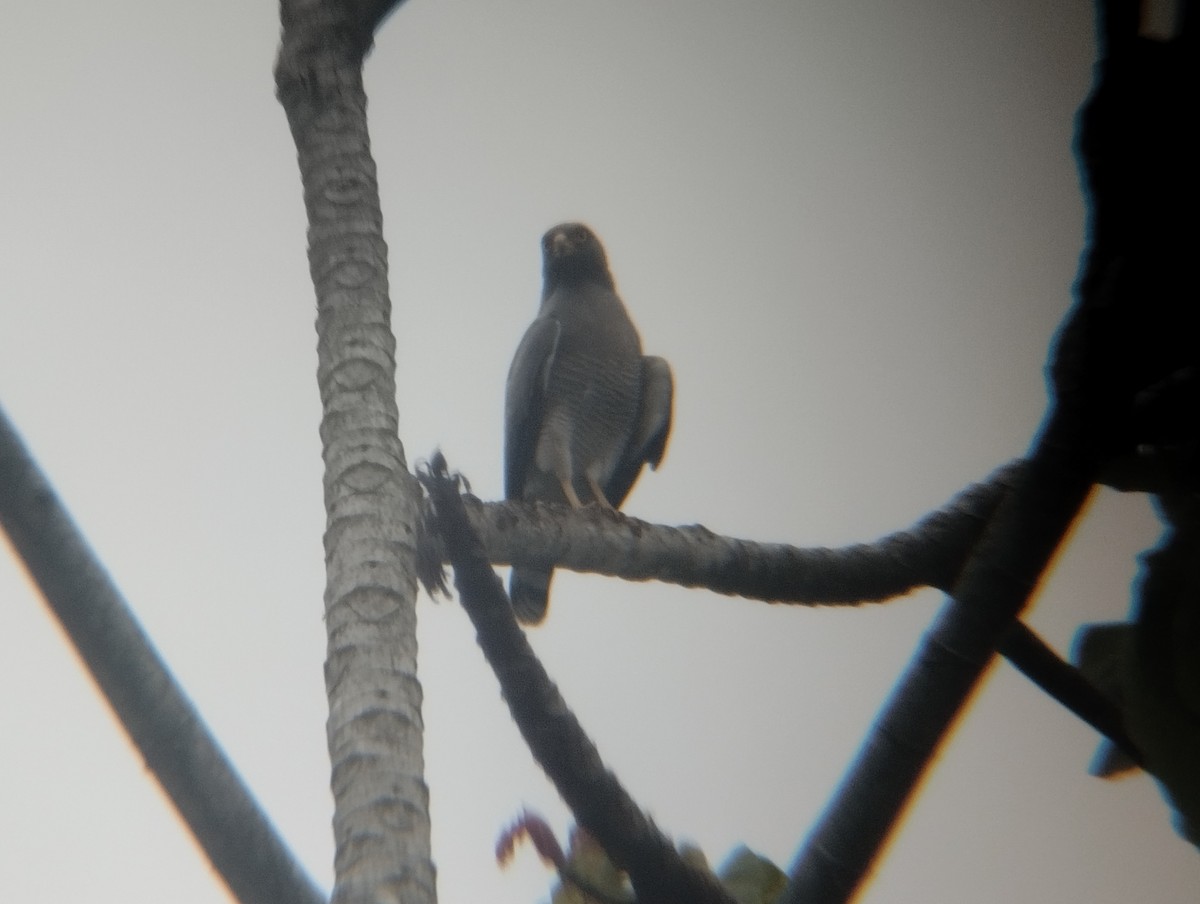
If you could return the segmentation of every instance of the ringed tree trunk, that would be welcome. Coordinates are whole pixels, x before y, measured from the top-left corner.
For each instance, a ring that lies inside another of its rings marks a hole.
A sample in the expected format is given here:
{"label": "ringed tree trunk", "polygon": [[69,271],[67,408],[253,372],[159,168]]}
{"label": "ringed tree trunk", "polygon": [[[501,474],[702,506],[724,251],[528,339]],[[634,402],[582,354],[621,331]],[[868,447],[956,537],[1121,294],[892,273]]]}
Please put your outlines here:
{"label": "ringed tree trunk", "polygon": [[277,88],[297,147],[309,225],[309,265],[317,296],[318,380],[322,404],[327,583],[325,597],[328,650],[325,671],[330,711],[327,729],[335,804],[335,903],[394,901],[419,904],[435,901],[435,874],[431,857],[427,786],[424,780],[421,688],[417,678],[415,540],[421,490],[408,470],[398,433],[393,335],[390,328],[387,263],[374,161],[370,153],[361,65],[377,24],[397,3],[282,0],[283,39],[276,70]]}

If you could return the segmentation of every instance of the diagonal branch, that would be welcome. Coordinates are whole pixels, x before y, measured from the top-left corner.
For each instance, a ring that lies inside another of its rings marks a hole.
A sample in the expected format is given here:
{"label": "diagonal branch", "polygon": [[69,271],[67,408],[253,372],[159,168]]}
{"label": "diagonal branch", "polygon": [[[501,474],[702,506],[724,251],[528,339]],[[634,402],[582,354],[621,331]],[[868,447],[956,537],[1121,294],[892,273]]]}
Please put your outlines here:
{"label": "diagonal branch", "polygon": [[1084,502],[1089,489],[1091,470],[1063,442],[1058,423],[1049,423],[1015,491],[1004,499],[949,599],[893,691],[828,806],[806,840],[794,864],[783,903],[842,902],[850,898],[869,869],[928,763],[1034,588],[1039,577]]}
{"label": "diagonal branch", "polygon": [[[1162,399],[1171,410],[1145,423],[1138,402],[1147,388],[1198,366],[1192,294],[1179,288],[1194,282],[1195,212],[1195,115],[1195,3],[1182,4],[1183,37],[1160,44],[1138,36],[1138,0],[1101,0],[1099,21],[1102,53],[1097,84],[1080,117],[1080,161],[1091,190],[1089,244],[1078,286],[1078,299],[1063,324],[1048,360],[1054,400],[1024,476],[1000,505],[943,610],[884,709],[831,803],[796,860],[784,902],[842,902],[854,893],[929,760],[1039,578],[1097,478],[1109,477],[1113,463],[1138,454],[1144,443],[1194,441],[1195,407],[1191,391]],[[1141,464],[1146,486],[1196,485],[1182,458]]]}
{"label": "diagonal branch", "polygon": [[275,904],[280,901],[321,904],[326,898],[284,845],[137,622],[127,604],[0,409],[0,523],[137,749],[222,879],[242,904]]}
{"label": "diagonal branch", "polygon": [[1015,668],[1050,696],[1105,737],[1137,764],[1143,763],[1144,755],[1127,730],[1121,707],[1080,669],[1064,659],[1022,622],[1014,622],[997,649]]}
{"label": "diagonal branch", "polygon": [[422,479],[433,501],[435,529],[441,534],[450,558],[460,599],[477,631],[477,639],[497,677],[515,722],[533,753],[581,824],[599,842],[616,865],[627,872],[641,904],[681,902],[734,904],[715,878],[685,863],[668,840],[631,799],[614,774],[605,767],[598,752],[551,681],[517,625],[506,596],[466,516],[456,480],[447,475],[444,459],[438,454]]}

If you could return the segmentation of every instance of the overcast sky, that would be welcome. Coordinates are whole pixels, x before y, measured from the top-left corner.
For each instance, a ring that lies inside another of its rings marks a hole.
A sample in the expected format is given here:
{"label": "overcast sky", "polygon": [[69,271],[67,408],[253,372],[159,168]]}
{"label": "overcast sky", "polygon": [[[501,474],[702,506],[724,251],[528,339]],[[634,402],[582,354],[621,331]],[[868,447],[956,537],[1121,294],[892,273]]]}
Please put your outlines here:
{"label": "overcast sky", "polygon": [[[484,499],[500,496],[503,384],[511,356],[538,303],[540,233],[562,219],[584,219],[599,233],[647,351],[671,361],[677,388],[675,432],[661,471],[644,477],[625,508],[640,518],[766,541],[835,546],[899,529],[1028,447],[1047,403],[1042,370],[1049,339],[1067,307],[1083,239],[1083,210],[1071,148],[1074,112],[1087,93],[1093,50],[1090,3],[856,0],[766,3],[411,0],[386,23],[367,66],[371,126],[390,252],[402,438],[411,465],[440,447]],[[14,3],[0,32],[0,398],[173,670],[301,860],[328,886],[332,859],[325,722],[321,465],[313,303],[296,155],[270,79],[279,28],[275,3],[109,1],[97,4]],[[681,589],[560,573],[535,647],[609,763],[664,830],[698,844],[718,863],[740,842],[787,866],[940,602],[934,593],[845,611],[776,607]],[[993,667],[861,900],[1194,904],[1200,860],[1174,833],[1155,785],[1143,776],[1109,784],[1085,775],[1097,737],[1002,663]],[[0,660],[0,876],[11,900],[209,904],[226,899],[10,554],[0,554],[6,649]],[[518,739],[457,602],[418,603],[429,779],[440,899],[525,904],[546,898],[550,877],[527,850],[504,872],[491,859],[495,837],[524,806],[544,813],[563,836],[570,818]],[[1145,499],[1099,492],[1028,619],[1061,652],[1080,623],[1124,617],[1137,555],[1159,532]]]}

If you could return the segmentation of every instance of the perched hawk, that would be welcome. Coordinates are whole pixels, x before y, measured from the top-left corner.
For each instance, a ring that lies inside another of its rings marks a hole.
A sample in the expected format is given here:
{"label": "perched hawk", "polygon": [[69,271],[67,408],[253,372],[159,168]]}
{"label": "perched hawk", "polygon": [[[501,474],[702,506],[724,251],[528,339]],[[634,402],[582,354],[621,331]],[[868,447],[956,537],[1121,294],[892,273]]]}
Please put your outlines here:
{"label": "perched hawk", "polygon": [[[539,312],[517,349],[507,380],[505,423],[505,494],[507,499],[564,503],[576,508],[591,502],[616,509],[623,503],[646,462],[654,469],[662,460],[671,424],[673,385],[669,366],[663,358],[642,355],[640,338],[615,288],[602,245],[592,231],[582,224],[563,224],[550,229],[542,238],[544,287]],[[540,623],[547,609],[551,570],[513,568],[509,593],[517,617],[524,623]]]}

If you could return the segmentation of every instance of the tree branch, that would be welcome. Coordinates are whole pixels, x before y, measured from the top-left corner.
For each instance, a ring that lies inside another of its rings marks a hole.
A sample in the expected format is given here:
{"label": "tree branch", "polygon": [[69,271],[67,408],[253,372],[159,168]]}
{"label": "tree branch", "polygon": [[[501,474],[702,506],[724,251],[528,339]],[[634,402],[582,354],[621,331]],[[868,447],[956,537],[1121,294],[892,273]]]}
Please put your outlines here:
{"label": "tree branch", "polygon": [[1120,749],[1136,764],[1141,764],[1144,757],[1140,748],[1128,733],[1120,706],[1078,668],[1064,659],[1022,622],[1014,622],[999,645],[998,652],[1026,677],[1058,702],[1092,727]]}
{"label": "tree branch", "polygon": [[[882,601],[927,585],[949,590],[995,509],[1025,465],[1018,459],[997,470],[988,480],[967,487],[941,508],[909,527],[869,544],[855,544],[839,549],[798,547],[750,541],[717,535],[702,526],[672,527],[656,525],[594,506],[574,511],[565,506],[518,502],[483,502],[472,496],[463,497],[467,514],[493,564],[546,565],[615,576],[634,581],[655,580],[758,600],[819,605],[852,605]],[[425,530],[421,538],[421,580],[434,592],[446,553],[438,544],[436,532]]]}
{"label": "tree branch", "polygon": [[[1139,38],[1137,0],[1102,0],[1100,22],[1103,54],[1097,85],[1080,118],[1081,159],[1091,188],[1089,246],[1076,301],[1049,355],[1054,401],[1025,472],[1014,491],[1001,503],[942,612],[876,723],[831,803],[796,860],[784,904],[845,901],[861,881],[914,786],[1084,501],[1092,482],[1146,443],[1192,441],[1195,436],[1194,382],[1185,392],[1159,397],[1177,408],[1144,421],[1138,398],[1171,375],[1196,369],[1195,323],[1180,300],[1195,302],[1195,292],[1181,291],[1194,267],[1196,190],[1195,165],[1196,5],[1184,2],[1184,37],[1165,46]],[[1188,485],[1187,458],[1175,458],[1139,476],[1154,485]]]}
{"label": "tree branch", "polygon": [[281,901],[323,904],[325,896],[292,856],[153,647],[111,579],[98,560],[0,408],[0,523],[121,723],[219,875],[242,904],[276,904]]}
{"label": "tree branch", "polygon": [[1023,607],[1042,572],[1087,495],[1091,479],[1086,460],[1080,461],[1053,421],[1047,426],[1016,489],[1004,499],[949,599],[887,701],[823,815],[809,835],[793,867],[783,904],[847,901],[861,882],[940,742],[977,683],[991,657]]}
{"label": "tree branch", "polygon": [[[468,517],[493,564],[545,564],[636,580],[654,579],[772,603],[819,605],[856,605],[887,600],[926,586],[949,592],[989,519],[1024,467],[1024,460],[1014,460],[994,472],[987,480],[967,487],[940,509],[920,519],[915,525],[869,544],[855,544],[839,549],[806,549],[780,544],[765,544],[717,535],[700,526],[678,527],[655,525],[608,510],[515,502],[487,503],[469,495],[462,498]],[[1125,732],[1116,705],[1018,620],[1003,639],[998,651],[1037,686],[1140,762],[1140,753]],[[438,533],[424,528],[419,543],[420,577],[430,592],[441,592],[443,550]]]}
{"label": "tree branch", "polygon": [[646,817],[607,767],[536,657],[515,620],[507,598],[466,515],[456,480],[447,475],[444,458],[437,454],[422,479],[434,504],[433,527],[442,537],[452,565],[460,600],[476,628],[478,642],[496,675],[514,719],[534,755],[578,820],[605,850],[614,864],[626,871],[641,904],[734,903],[713,877],[685,863],[665,836]]}

